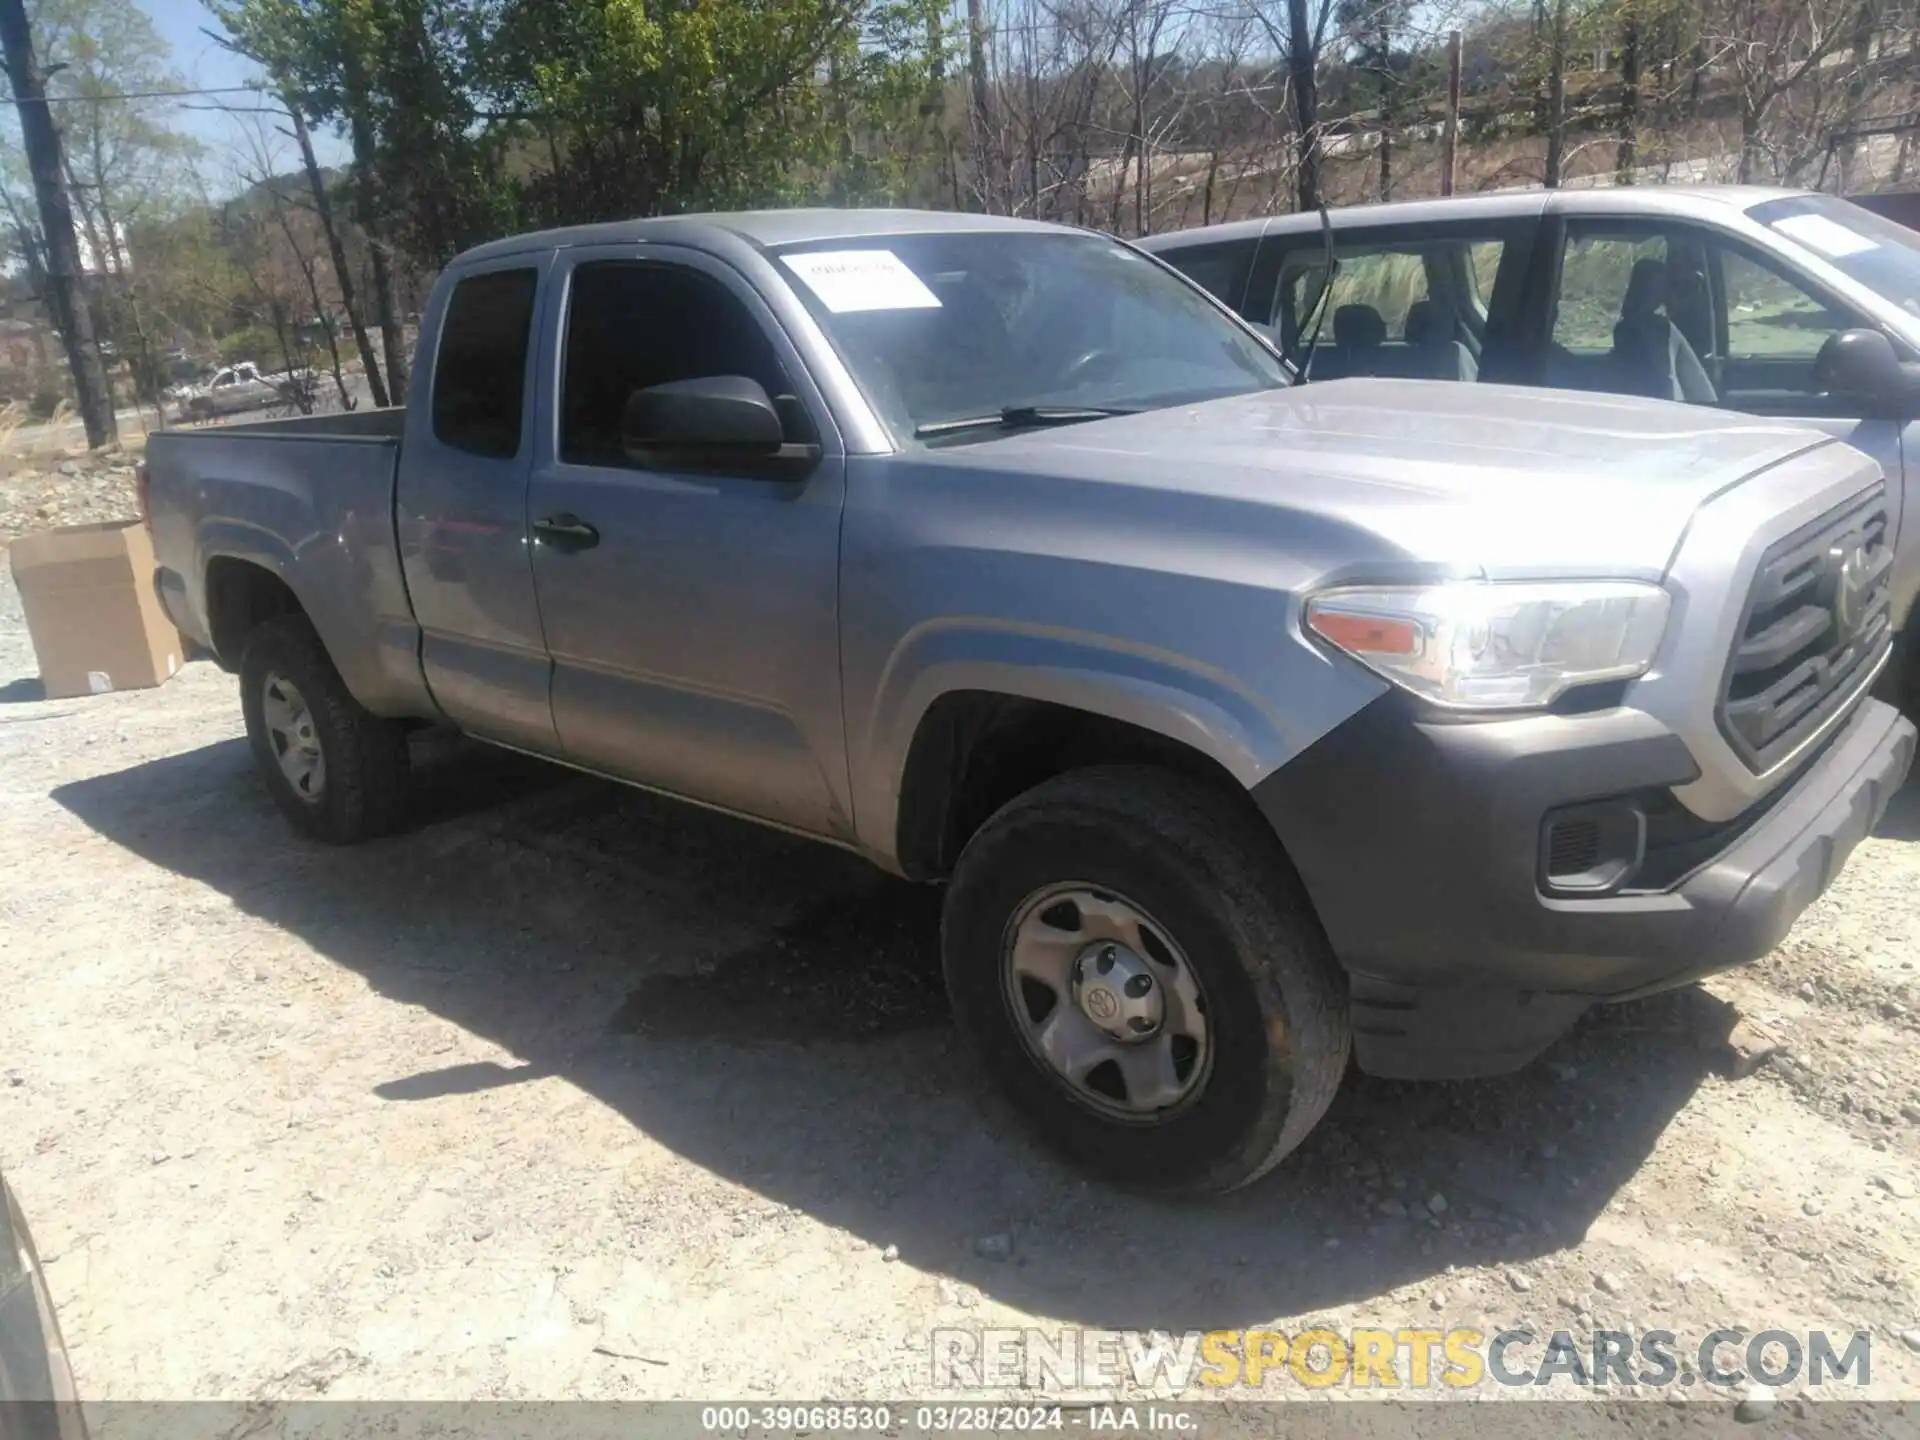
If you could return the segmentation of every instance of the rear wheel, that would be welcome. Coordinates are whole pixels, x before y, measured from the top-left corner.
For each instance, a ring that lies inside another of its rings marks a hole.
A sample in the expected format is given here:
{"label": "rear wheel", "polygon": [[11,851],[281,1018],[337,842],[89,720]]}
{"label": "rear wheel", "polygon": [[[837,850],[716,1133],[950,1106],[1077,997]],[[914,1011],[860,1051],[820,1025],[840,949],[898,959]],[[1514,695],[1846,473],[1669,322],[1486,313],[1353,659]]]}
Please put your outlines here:
{"label": "rear wheel", "polygon": [[1349,1037],[1343,986],[1331,953],[1277,842],[1239,798],[1165,771],[1113,766],[1060,776],[1007,805],[972,838],[955,869],[944,916],[943,962],[956,1017],[996,1083],[1045,1138],[1078,1162],[1118,1181],[1172,1191],[1220,1192],[1254,1180],[1298,1145],[1330,1104],[1347,1064]]}
{"label": "rear wheel", "polygon": [[410,773],[405,724],[373,716],[349,694],[309,621],[298,615],[266,621],[249,637],[241,665],[242,704],[250,743],[268,790],[283,813],[302,834],[332,843],[349,843],[389,833],[403,814]]}

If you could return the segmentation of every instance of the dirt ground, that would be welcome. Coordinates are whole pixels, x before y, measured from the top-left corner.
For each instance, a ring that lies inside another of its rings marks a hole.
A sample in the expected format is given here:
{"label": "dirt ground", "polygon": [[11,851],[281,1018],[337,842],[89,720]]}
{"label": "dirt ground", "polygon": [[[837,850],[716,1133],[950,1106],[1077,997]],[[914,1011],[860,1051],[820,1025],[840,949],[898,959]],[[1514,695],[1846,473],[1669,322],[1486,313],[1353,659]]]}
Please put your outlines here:
{"label": "dirt ground", "polygon": [[[425,748],[422,816],[409,834],[358,849],[330,850],[293,839],[253,778],[231,678],[197,663],[161,690],[44,702],[10,582],[0,579],[0,1156],[35,1226],[83,1391],[91,1398],[893,1398],[933,1395],[928,1333],[939,1327],[1033,1324],[1178,1331],[1243,1326],[1658,1326],[1697,1336],[1718,1326],[1871,1332],[1874,1393],[1920,1398],[1920,1201],[1920,790],[1912,787],[1777,953],[1717,987],[1785,1037],[1786,1056],[1733,1080],[1711,1035],[1716,1006],[1696,990],[1595,1014],[1541,1062],[1508,1080],[1423,1087],[1354,1078],[1308,1145],[1257,1187],[1210,1204],[1159,1202],[1088,1184],[1029,1144],[974,1087],[947,1024],[933,956],[937,896],[881,878],[851,858],[565,772],[438,740]],[[1738,1395],[1688,1393],[1726,1416]]]}

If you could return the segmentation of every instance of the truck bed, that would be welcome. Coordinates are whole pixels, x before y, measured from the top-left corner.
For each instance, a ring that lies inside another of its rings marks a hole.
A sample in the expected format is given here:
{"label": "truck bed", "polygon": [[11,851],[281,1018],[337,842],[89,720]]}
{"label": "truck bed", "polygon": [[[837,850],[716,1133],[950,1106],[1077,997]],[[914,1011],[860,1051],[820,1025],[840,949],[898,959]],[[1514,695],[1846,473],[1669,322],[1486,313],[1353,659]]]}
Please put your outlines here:
{"label": "truck bed", "polygon": [[283,578],[298,572],[303,606],[356,698],[378,713],[413,714],[428,706],[418,660],[418,638],[402,575],[395,526],[395,480],[405,411],[392,408],[153,432],[148,441],[149,492],[161,599],[181,630],[234,666],[239,658],[222,650],[220,586],[231,581],[237,566],[252,566]]}

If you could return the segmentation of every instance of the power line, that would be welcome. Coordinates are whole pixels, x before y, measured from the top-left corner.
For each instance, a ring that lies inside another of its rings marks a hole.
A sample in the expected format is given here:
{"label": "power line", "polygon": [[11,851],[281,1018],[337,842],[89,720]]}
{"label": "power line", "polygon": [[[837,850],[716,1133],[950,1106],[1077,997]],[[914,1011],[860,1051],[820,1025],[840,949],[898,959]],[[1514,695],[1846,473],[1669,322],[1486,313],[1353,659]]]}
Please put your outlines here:
{"label": "power line", "polygon": [[[49,95],[41,98],[39,103],[54,104],[90,104],[155,99],[187,98],[244,93],[261,95],[261,87],[250,85],[224,87],[194,88],[109,93],[98,95]],[[6,97],[7,103],[19,103],[11,97]]]}

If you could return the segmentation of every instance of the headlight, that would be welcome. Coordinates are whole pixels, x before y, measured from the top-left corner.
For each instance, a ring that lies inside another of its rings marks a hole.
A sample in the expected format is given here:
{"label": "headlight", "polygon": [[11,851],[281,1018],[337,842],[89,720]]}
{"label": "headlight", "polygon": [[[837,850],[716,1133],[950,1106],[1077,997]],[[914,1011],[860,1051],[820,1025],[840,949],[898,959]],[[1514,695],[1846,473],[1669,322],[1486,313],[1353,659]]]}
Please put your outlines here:
{"label": "headlight", "polygon": [[1665,629],[1670,601],[1664,588],[1637,582],[1462,582],[1429,587],[1334,588],[1311,597],[1305,611],[1309,629],[1392,682],[1435,704],[1457,709],[1520,709],[1546,705],[1572,686],[1641,675],[1651,663]]}

